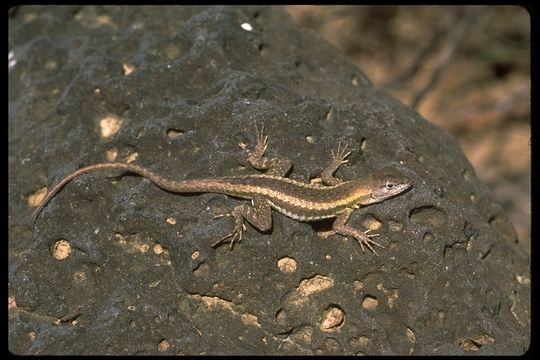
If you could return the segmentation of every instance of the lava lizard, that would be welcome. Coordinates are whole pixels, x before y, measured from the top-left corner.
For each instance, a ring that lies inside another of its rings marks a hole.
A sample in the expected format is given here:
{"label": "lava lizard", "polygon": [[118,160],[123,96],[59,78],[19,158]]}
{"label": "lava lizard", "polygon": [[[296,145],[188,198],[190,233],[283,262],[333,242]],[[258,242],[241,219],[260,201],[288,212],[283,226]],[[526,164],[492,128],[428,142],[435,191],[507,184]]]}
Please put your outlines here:
{"label": "lava lizard", "polygon": [[353,211],[363,206],[380,202],[404,192],[412,186],[410,180],[395,168],[386,166],[365,177],[343,182],[332,175],[342,165],[349,154],[347,147],[339,145],[336,152],[332,151],[332,160],[321,174],[322,184],[308,184],[285,177],[292,166],[292,161],[285,158],[273,158],[265,157],[268,136],[264,135],[262,129],[257,134],[258,141],[254,149],[248,152],[248,160],[253,168],[267,171],[262,174],[179,180],[173,180],[159,175],[147,168],[137,165],[117,162],[92,164],[70,173],[51,189],[33,213],[34,222],[41,211],[54,195],[58,193],[64,185],[74,178],[85,173],[106,169],[117,169],[137,174],[148,179],[162,189],[176,193],[218,193],[252,200],[252,206],[245,204],[236,206],[231,213],[219,215],[215,217],[230,216],[234,218],[235,226],[232,232],[211,246],[213,247],[230,239],[231,248],[236,240],[241,242],[243,233],[246,229],[244,219],[262,232],[272,228],[272,208],[292,219],[305,222],[331,218],[335,218],[332,229],[338,234],[356,239],[364,252],[364,244],[377,255],[372,245],[385,248],[370,238],[380,234],[368,234],[369,230],[363,232],[346,224]]}

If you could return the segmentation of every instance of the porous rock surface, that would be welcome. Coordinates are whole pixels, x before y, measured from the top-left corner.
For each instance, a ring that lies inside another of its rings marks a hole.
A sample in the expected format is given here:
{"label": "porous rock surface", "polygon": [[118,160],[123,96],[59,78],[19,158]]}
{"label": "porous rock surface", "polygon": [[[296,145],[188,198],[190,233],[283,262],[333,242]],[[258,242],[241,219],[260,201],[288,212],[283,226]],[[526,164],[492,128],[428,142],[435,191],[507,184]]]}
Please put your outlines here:
{"label": "porous rock surface", "polygon": [[[529,259],[520,251],[513,228],[490,191],[477,178],[454,138],[371,84],[365,75],[318,35],[298,27],[280,7],[99,7],[59,6],[12,8],[9,20],[9,350],[19,354],[521,354],[529,347],[530,288]],[[269,137],[268,155],[292,158],[295,165],[290,177],[307,182],[319,176],[339,142],[350,144],[354,151],[336,175],[345,180],[366,175],[383,166],[395,166],[412,180],[413,188],[403,195],[357,210],[348,224],[380,234],[378,255],[361,251],[358,242],[330,233],[331,223],[306,224],[273,213],[273,230],[262,234],[249,225],[242,241],[231,250],[225,245],[214,249],[210,245],[232,230],[231,218],[214,219],[215,214],[226,213],[243,201],[218,194],[177,195],[163,191],[139,176],[102,173],[86,174],[69,183],[46,207],[34,226],[27,221],[45,189],[73,170],[99,161],[133,161],[174,179],[254,173],[245,157],[256,141],[255,126],[263,124]]]}

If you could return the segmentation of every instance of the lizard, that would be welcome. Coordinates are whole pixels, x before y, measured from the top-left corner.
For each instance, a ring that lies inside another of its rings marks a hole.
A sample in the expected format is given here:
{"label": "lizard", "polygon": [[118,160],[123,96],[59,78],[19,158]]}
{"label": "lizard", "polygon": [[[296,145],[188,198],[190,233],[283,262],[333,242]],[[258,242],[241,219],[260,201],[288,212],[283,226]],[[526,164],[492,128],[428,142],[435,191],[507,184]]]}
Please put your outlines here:
{"label": "lizard", "polygon": [[40,213],[50,200],[72,179],[86,173],[108,169],[123,170],[146,178],[163,190],[175,193],[220,193],[229,196],[251,200],[251,206],[247,204],[238,205],[229,213],[218,215],[214,218],[227,217],[234,217],[234,231],[210,246],[215,247],[224,242],[230,242],[231,250],[235,241],[240,242],[246,229],[244,219],[262,232],[272,229],[272,209],[292,219],[303,222],[307,222],[335,218],[331,229],[337,234],[355,239],[360,245],[363,252],[365,246],[378,256],[373,246],[384,247],[370,238],[379,236],[379,234],[369,234],[370,230],[362,231],[346,224],[353,211],[361,207],[380,202],[403,193],[412,186],[411,181],[395,167],[385,166],[367,176],[344,182],[333,175],[339,167],[347,162],[346,158],[351,154],[347,145],[343,146],[339,143],[336,151],[331,150],[332,160],[322,172],[320,178],[322,184],[306,183],[285,177],[293,165],[290,159],[279,157],[272,158],[265,156],[268,138],[261,127],[257,132],[257,143],[252,151],[248,150],[247,160],[254,169],[267,171],[261,174],[177,180],[161,176],[148,168],[134,164],[118,162],[98,163],[81,168],[65,176],[49,191],[34,211],[32,219],[34,224]]}

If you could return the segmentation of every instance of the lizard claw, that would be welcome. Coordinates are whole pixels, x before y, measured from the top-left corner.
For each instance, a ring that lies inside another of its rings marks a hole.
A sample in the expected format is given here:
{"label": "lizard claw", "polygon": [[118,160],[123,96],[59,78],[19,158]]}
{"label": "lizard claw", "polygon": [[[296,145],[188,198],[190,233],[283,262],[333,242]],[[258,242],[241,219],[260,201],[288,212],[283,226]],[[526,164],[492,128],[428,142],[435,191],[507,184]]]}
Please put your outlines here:
{"label": "lizard claw", "polygon": [[343,145],[341,144],[343,143],[339,142],[336,151],[332,150],[331,153],[334,160],[338,160],[341,164],[348,162],[349,161],[345,159],[353,152],[351,151],[347,151],[349,145],[347,143]]}
{"label": "lizard claw", "polygon": [[240,242],[242,239],[243,233],[246,229],[244,224],[243,223],[241,227],[235,227],[235,228],[232,232],[210,246],[214,248],[225,242],[227,242],[226,240],[230,238],[230,248],[232,251],[235,242]]}
{"label": "lizard claw", "polygon": [[379,234],[368,234],[371,230],[370,228],[362,233],[356,234],[354,237],[358,242],[360,245],[363,252],[365,252],[364,245],[377,256],[379,256],[378,254],[373,247],[373,246],[377,246],[381,248],[385,249],[385,247],[371,239],[372,237],[376,237],[381,235]]}
{"label": "lizard claw", "polygon": [[[232,249],[235,242],[241,242],[243,234],[247,229],[244,223],[236,220],[234,229],[232,232],[210,246],[214,248],[221,244],[225,242],[230,242],[230,249]],[[222,213],[224,214],[219,214],[214,217],[215,219],[225,217],[237,217],[232,213]]]}
{"label": "lizard claw", "polygon": [[255,131],[256,129],[257,139],[257,143],[253,152],[260,153],[260,157],[266,151],[268,144],[267,146],[268,135],[264,135],[264,124],[262,124],[260,128],[260,129],[256,126]]}
{"label": "lizard claw", "polygon": [[[365,233],[368,238],[374,237],[377,237],[381,235],[379,234],[368,234],[368,233],[373,230],[372,229],[368,229],[364,231],[364,235]],[[381,245],[377,244],[377,245],[382,247]]]}

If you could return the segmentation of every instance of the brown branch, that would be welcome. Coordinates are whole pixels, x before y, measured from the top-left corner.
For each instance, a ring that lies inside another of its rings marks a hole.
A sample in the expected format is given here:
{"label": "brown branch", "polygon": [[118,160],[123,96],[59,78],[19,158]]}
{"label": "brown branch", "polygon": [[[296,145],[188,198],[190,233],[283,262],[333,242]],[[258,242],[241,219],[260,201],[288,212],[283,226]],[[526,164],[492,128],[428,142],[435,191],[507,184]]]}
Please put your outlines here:
{"label": "brown branch", "polygon": [[416,109],[425,96],[436,86],[443,73],[454,58],[456,54],[463,44],[468,30],[476,18],[485,8],[482,6],[472,6],[467,9],[465,14],[450,33],[448,37],[448,42],[440,52],[437,60],[437,64],[430,77],[429,81],[424,88],[416,93],[410,106]]}
{"label": "brown branch", "polygon": [[443,39],[446,35],[448,31],[446,27],[444,28],[440,28],[431,39],[429,43],[422,49],[418,53],[415,59],[408,69],[403,72],[402,74],[391,80],[381,87],[388,91],[398,90],[410,83],[411,81],[418,72],[429,58],[429,55],[436,50]]}

